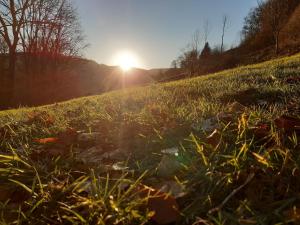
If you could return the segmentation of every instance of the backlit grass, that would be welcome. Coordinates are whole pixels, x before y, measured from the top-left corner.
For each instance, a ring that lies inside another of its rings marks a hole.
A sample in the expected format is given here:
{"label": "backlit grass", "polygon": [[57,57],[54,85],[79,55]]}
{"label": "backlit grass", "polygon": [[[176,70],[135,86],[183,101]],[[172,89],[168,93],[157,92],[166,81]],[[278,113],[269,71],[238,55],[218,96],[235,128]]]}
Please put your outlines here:
{"label": "backlit grass", "polygon": [[[202,77],[138,88],[122,90],[100,95],[37,108],[22,108],[15,110],[0,112],[0,144],[1,148],[0,163],[0,223],[7,224],[131,224],[155,223],[149,219],[154,215],[145,206],[146,198],[138,197],[137,187],[142,183],[151,186],[172,180],[185,187],[185,195],[177,199],[182,217],[178,224],[283,224],[300,221],[299,183],[299,137],[296,133],[281,131],[273,121],[283,115],[299,117],[300,95],[300,83],[287,82],[289,78],[299,77],[300,65],[300,56],[298,55],[251,66],[247,66]],[[106,151],[123,150],[127,156],[124,160],[130,170],[121,172],[106,172],[105,165],[113,162],[100,162],[96,164],[85,164],[76,158],[77,151],[87,149],[94,145],[85,146],[64,136],[65,143],[57,146],[39,144],[34,140],[44,138],[57,137],[71,129],[76,131],[99,132],[101,137],[97,145]],[[176,172],[166,177],[161,177],[157,169],[163,156],[160,150],[177,147],[180,153],[174,158],[181,166]],[[213,118],[218,127],[217,141],[208,142],[207,136],[211,134],[203,128],[203,122]],[[61,155],[45,154],[44,150],[51,152],[54,148],[65,152]],[[257,134],[262,123],[267,128],[263,136]],[[232,106],[232,102],[238,102],[246,107],[241,109]],[[223,115],[231,118],[226,120],[218,119]]]}

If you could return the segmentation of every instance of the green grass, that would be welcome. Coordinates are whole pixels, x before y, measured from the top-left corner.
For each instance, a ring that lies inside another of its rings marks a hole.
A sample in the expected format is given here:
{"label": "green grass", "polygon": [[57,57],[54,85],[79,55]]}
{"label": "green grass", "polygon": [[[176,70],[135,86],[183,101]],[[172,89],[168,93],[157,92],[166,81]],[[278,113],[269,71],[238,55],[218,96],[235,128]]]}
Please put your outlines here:
{"label": "green grass", "polygon": [[[300,84],[289,85],[285,80],[290,77],[300,77],[300,54],[260,64],[243,67],[205,76],[168,83],[117,91],[98,96],[78,99],[58,104],[35,108],[24,108],[0,112],[0,204],[0,224],[135,224],[152,223],[149,219],[152,214],[145,206],[147,198],[138,197],[137,187],[142,183],[151,186],[173,180],[185,187],[185,195],[177,200],[182,218],[178,224],[283,224],[299,222],[300,217],[299,172],[299,151],[298,136],[294,133],[287,134],[275,126],[274,120],[282,115],[299,117],[300,95]],[[105,166],[115,163],[109,160],[103,160],[95,164],[84,164],[76,157],[77,153],[95,145],[107,152],[120,149],[126,153],[125,161],[130,170],[124,172],[106,171]],[[176,171],[165,177],[160,176],[157,169],[163,156],[161,150],[178,146],[179,151],[178,156],[171,158],[182,166]],[[229,121],[217,121],[220,139],[216,145],[208,143],[207,137],[212,132],[205,132],[202,128],[203,121],[221,114],[231,114]],[[76,131],[100,132],[98,142],[84,145],[75,140],[70,141],[66,131],[71,129]],[[62,136],[65,143],[45,144],[36,143],[36,139]],[[268,125],[270,129],[262,140],[255,135],[255,127],[262,123]],[[235,100],[246,107],[241,110],[232,109],[232,104]],[[64,152],[62,156],[49,154],[54,149]],[[259,101],[266,101],[265,105],[260,105]],[[89,192],[83,186],[89,186]],[[122,188],[125,182],[127,189]]]}

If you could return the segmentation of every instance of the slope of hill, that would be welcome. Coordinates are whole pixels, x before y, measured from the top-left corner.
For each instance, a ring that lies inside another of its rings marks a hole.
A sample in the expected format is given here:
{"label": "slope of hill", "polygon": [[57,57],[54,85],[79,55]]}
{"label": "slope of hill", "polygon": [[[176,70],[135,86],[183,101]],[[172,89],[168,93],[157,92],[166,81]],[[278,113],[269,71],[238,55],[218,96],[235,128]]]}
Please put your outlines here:
{"label": "slope of hill", "polygon": [[165,224],[171,222],[182,224],[282,224],[299,222],[299,191],[300,185],[299,154],[300,120],[299,116],[300,96],[300,55],[238,68],[202,77],[144,87],[126,89],[97,96],[82,98],[53,105],[0,112],[0,143],[1,147],[0,164],[0,221],[4,224],[18,223],[41,224],[75,224]]}

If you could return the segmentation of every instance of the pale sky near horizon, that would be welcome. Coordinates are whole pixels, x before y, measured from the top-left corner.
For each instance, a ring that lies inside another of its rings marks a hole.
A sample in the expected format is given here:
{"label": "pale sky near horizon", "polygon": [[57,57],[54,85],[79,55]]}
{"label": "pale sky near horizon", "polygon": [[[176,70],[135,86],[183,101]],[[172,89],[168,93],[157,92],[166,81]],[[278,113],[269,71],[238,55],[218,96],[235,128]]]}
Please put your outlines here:
{"label": "pale sky near horizon", "polygon": [[87,41],[91,45],[84,52],[85,57],[107,65],[113,65],[116,54],[123,50],[127,50],[138,56],[140,67],[148,69],[153,68],[165,68],[170,66],[172,60],[176,59],[180,54],[182,49],[191,41],[193,33],[198,29],[202,32],[205,21],[209,21],[211,29],[208,40],[212,47],[221,43],[222,19],[223,15],[228,15],[230,23],[225,36],[225,43],[228,47],[238,44],[240,39],[240,33],[243,24],[244,18],[248,13],[251,8],[256,6],[257,0],[74,0],[78,11],[82,27]]}

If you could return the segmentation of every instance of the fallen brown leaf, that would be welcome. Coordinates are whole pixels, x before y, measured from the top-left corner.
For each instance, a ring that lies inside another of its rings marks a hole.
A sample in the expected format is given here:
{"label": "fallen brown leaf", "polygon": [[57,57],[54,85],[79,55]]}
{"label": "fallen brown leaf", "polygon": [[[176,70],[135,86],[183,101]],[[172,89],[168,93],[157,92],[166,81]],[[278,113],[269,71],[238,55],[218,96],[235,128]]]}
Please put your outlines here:
{"label": "fallen brown leaf", "polygon": [[300,132],[300,119],[297,118],[284,115],[278,118],[274,121],[275,125],[280,129],[281,129],[288,133],[296,132]]}
{"label": "fallen brown leaf", "polygon": [[56,143],[60,140],[58,138],[54,138],[53,137],[49,138],[37,139],[32,140],[35,142],[41,144],[43,144]]}
{"label": "fallen brown leaf", "polygon": [[143,198],[147,198],[147,202],[146,205],[148,209],[154,212],[152,219],[156,223],[161,225],[166,224],[177,222],[180,218],[179,207],[177,202],[175,198],[171,196],[166,193],[160,191],[146,186],[145,185],[141,185],[139,189],[140,195]]}

